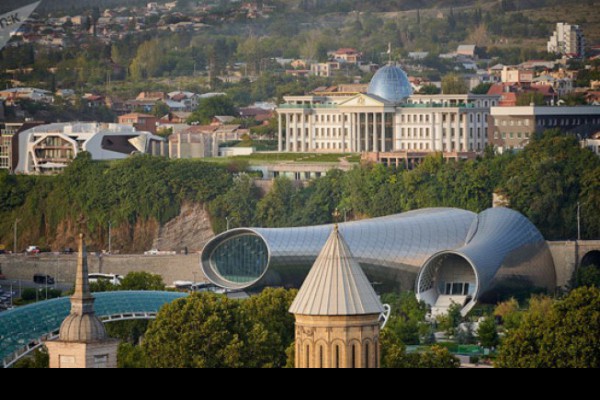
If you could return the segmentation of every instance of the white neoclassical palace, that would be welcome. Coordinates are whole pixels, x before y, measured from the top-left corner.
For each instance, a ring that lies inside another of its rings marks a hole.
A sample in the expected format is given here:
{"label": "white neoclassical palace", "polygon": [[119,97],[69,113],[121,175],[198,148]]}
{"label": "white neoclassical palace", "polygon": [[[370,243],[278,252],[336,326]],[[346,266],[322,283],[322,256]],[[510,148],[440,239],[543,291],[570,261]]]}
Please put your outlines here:
{"label": "white neoclassical palace", "polygon": [[494,96],[462,95],[412,95],[412,88],[404,71],[397,67],[388,66],[381,69],[372,80],[367,94],[340,94],[334,93],[318,95],[285,97],[285,103],[278,108],[279,120],[279,152],[373,153],[410,152],[428,153],[433,152],[456,153],[482,152],[488,143],[488,120],[491,108],[497,105],[501,98]]}

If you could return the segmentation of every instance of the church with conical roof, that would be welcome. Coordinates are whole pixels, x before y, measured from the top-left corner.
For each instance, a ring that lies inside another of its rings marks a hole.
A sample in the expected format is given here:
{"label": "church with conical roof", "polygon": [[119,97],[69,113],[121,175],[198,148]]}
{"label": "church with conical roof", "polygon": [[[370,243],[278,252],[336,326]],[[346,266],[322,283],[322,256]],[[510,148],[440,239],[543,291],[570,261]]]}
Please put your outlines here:
{"label": "church with conical roof", "polygon": [[296,319],[296,355],[295,366],[302,369],[339,368],[379,368],[380,362],[380,318],[384,311],[384,307],[360,266],[355,260],[337,225],[319,256],[290,309],[290,313],[294,314]]}
{"label": "church with conical roof", "polygon": [[95,300],[90,291],[89,284],[89,271],[87,257],[87,250],[83,233],[80,237],[75,293],[71,298],[71,313],[64,321],[60,329],[59,340],[45,343],[50,357],[50,368],[79,369],[117,368],[117,353],[119,341],[109,338],[103,324],[95,314],[94,305]]}

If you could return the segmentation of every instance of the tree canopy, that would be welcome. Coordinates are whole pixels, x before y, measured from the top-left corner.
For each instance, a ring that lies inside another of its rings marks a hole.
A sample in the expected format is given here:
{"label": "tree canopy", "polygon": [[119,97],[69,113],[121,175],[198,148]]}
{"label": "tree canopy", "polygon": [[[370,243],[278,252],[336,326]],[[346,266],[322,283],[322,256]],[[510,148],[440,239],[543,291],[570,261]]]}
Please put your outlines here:
{"label": "tree canopy", "polygon": [[503,368],[596,368],[600,367],[600,320],[600,290],[596,288],[582,288],[574,290],[568,297],[540,309],[536,308],[532,309],[523,316],[523,320],[519,328],[508,332],[506,338],[502,344],[496,366]]}
{"label": "tree canopy", "polygon": [[294,338],[294,321],[288,310],[297,292],[280,289],[268,289],[260,295],[245,301],[230,300],[226,297],[212,294],[195,294],[164,307],[149,328],[142,346],[148,368],[280,368],[285,366],[287,361],[286,352]]}
{"label": "tree canopy", "polygon": [[207,125],[211,123],[214,117],[219,116],[235,116],[237,115],[235,106],[232,100],[226,96],[216,96],[201,100],[197,108],[188,119],[188,124],[194,124]]}
{"label": "tree canopy", "polygon": [[457,74],[449,74],[443,78],[442,83],[442,93],[446,95],[455,95],[468,94],[469,89],[464,79],[461,75]]}

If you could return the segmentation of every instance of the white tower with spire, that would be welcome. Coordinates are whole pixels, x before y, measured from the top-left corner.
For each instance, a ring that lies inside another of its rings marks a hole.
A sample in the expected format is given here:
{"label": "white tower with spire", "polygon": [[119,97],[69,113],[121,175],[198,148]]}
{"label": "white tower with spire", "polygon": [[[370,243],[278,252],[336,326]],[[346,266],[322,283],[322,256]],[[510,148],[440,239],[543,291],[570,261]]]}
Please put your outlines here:
{"label": "white tower with spire", "polygon": [[58,341],[46,342],[50,357],[50,367],[55,369],[64,368],[90,369],[99,368],[117,368],[117,353],[119,341],[109,338],[103,324],[96,315],[94,309],[95,300],[90,291],[89,284],[89,271],[87,259],[87,250],[83,233],[80,237],[75,293],[71,298],[71,313],[62,324]]}

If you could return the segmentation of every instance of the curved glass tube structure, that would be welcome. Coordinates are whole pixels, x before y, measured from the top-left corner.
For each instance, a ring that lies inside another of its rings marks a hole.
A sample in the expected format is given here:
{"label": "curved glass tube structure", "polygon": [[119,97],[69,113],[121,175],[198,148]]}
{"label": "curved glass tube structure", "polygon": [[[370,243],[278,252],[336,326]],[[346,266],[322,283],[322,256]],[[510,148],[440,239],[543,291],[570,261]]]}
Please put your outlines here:
{"label": "curved glass tube structure", "polygon": [[[387,217],[341,224],[340,229],[354,256],[374,284],[395,290],[413,290],[417,281],[417,292],[421,299],[434,306],[441,296],[455,296],[462,302],[475,302],[490,296],[494,290],[513,290],[536,287],[554,289],[557,283],[553,260],[544,238],[530,221],[515,211],[499,208],[489,210],[479,215],[465,210],[440,208],[415,211]],[[300,287],[330,235],[333,227],[327,226],[281,229],[248,228],[232,230],[220,235],[208,243],[202,253],[201,264],[206,277],[216,285],[230,289],[244,289],[268,286]]]}
{"label": "curved glass tube structure", "polygon": [[377,96],[393,103],[399,103],[405,100],[412,95],[414,92],[411,84],[406,73],[401,68],[394,66],[386,66],[378,71],[373,78],[368,89],[368,94],[371,95]]}

